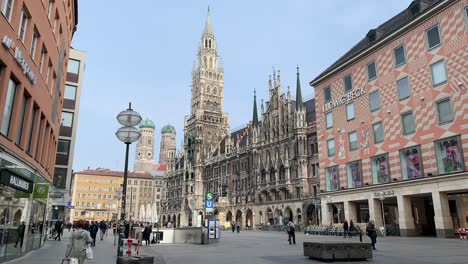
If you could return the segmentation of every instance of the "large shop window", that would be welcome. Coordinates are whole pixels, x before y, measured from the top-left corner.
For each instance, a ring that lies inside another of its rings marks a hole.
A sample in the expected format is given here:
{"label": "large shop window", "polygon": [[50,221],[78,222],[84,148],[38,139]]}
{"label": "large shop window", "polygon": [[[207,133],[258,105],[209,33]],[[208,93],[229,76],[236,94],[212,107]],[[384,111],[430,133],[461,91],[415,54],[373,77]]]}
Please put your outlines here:
{"label": "large shop window", "polygon": [[375,184],[382,183],[386,183],[390,181],[389,165],[388,154],[384,154],[376,156],[375,156],[371,158],[371,167],[372,171],[373,181]]}
{"label": "large shop window", "polygon": [[363,186],[362,168],[362,164],[360,160],[358,161],[351,162],[347,164],[348,186],[350,188],[364,187]]}
{"label": "large shop window", "polygon": [[338,170],[338,166],[334,166],[326,168],[327,187],[327,191],[332,191],[339,190],[340,187]]}
{"label": "large shop window", "polygon": [[413,179],[423,177],[423,167],[420,146],[416,146],[407,148],[400,151],[400,155],[401,167],[403,179]]}
{"label": "large shop window", "polygon": [[464,170],[464,165],[463,150],[461,144],[460,136],[456,136],[448,138],[439,140],[435,142],[436,155],[437,157],[438,170],[440,174],[452,173]]}

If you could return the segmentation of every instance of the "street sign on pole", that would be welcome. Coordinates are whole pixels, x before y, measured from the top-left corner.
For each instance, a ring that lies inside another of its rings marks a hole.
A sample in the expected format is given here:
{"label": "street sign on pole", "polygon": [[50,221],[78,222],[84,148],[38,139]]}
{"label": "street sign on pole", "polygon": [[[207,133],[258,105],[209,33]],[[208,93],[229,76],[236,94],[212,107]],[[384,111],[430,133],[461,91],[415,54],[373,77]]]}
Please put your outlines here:
{"label": "street sign on pole", "polygon": [[212,200],[206,200],[205,203],[205,208],[207,213],[215,211],[214,210],[214,201]]}
{"label": "street sign on pole", "polygon": [[206,200],[213,200],[213,193],[209,192],[206,194]]}

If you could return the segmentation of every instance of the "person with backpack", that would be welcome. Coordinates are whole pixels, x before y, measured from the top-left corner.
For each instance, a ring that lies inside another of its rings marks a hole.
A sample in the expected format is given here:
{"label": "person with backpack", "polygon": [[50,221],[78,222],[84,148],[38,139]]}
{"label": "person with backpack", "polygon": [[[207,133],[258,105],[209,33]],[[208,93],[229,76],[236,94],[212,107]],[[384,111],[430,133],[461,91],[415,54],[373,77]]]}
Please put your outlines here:
{"label": "person with backpack", "polygon": [[376,250],[375,246],[377,238],[377,234],[374,222],[373,220],[370,220],[366,228],[366,234],[370,237],[371,241],[371,243],[373,250]]}
{"label": "person with backpack", "polygon": [[89,232],[92,239],[92,243],[91,246],[95,247],[96,245],[96,237],[99,230],[99,228],[96,222],[92,222],[90,227],[89,228]]}
{"label": "person with backpack", "polygon": [[289,220],[288,225],[287,223],[288,240],[289,244],[296,244],[295,235],[295,224],[291,221],[293,220]]}

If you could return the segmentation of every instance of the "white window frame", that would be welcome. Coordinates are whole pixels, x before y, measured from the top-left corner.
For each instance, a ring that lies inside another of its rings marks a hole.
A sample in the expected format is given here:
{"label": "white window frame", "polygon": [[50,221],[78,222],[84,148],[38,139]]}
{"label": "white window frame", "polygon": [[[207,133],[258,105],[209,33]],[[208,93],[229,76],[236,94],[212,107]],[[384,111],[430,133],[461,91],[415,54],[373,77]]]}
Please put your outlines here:
{"label": "white window frame", "polygon": [[35,60],[35,52],[37,48],[37,44],[39,36],[38,35],[37,31],[35,30],[34,29],[33,34],[31,44],[30,54],[33,60]]}
{"label": "white window frame", "polygon": [[18,38],[24,43],[25,38],[26,34],[29,17],[27,13],[24,9],[22,9],[19,26],[18,33]]}
{"label": "white window frame", "polygon": [[[2,1],[1,12],[5,17],[8,21],[10,23],[11,23],[11,19],[13,11],[14,5],[14,0],[4,0]],[[9,12],[7,15],[7,8],[9,8]]]}
{"label": "white window frame", "polygon": [[[369,97],[370,111],[372,112],[377,111],[381,109],[381,99],[380,90],[375,90],[369,93]],[[379,106],[377,108],[373,109],[372,96],[374,94],[375,94],[378,93],[379,95]]]}
{"label": "white window frame", "polygon": [[[326,129],[329,129],[333,127],[333,111],[328,111],[330,112],[325,113],[325,125]],[[328,126],[328,118],[326,118],[330,115],[331,117],[331,124],[332,125]]]}
{"label": "white window frame", "polygon": [[[407,99],[410,98],[412,93],[411,92],[411,85],[409,76],[404,76],[406,77],[403,77],[397,80],[396,81],[397,94],[398,94],[399,101],[402,101]],[[398,82],[406,78],[408,81],[408,85],[409,95],[405,97],[402,98],[400,95],[400,90],[398,86]]]}
{"label": "white window frame", "polygon": [[[414,113],[411,109],[410,111],[408,111],[401,113],[402,132],[403,135],[407,135],[414,134],[416,131],[416,126]],[[410,115],[408,114],[411,114],[413,122],[414,128],[414,130],[409,132],[406,132],[405,129],[404,116]]]}
{"label": "white window frame", "polygon": [[[454,119],[454,113],[451,98],[449,97],[447,97],[436,101],[435,103],[437,114],[438,122],[440,125],[452,122]],[[444,102],[448,102],[450,107],[451,113],[451,119],[449,120],[441,121],[440,118],[439,104]]]}
{"label": "white window frame", "polygon": [[[366,69],[368,82],[371,81],[375,80],[376,79],[378,75],[377,74],[377,69],[376,62],[375,60],[371,62],[366,65]],[[370,78],[369,73],[369,65],[372,65],[370,64],[374,64],[374,66],[375,76],[372,78]]]}
{"label": "white window frame", "polygon": [[[349,133],[348,132],[348,137],[349,149],[350,151],[357,150],[359,147],[359,143],[357,131],[353,131]],[[351,142],[351,136],[352,134],[355,135],[356,141],[355,139],[356,144],[354,148],[352,147]]]}
{"label": "white window frame", "polygon": [[47,15],[50,22],[51,15],[53,10],[53,7],[55,2],[54,0],[50,0],[49,3],[48,7],[48,11]]}
{"label": "white window frame", "polygon": [[[328,157],[332,157],[336,155],[336,148],[335,139],[333,138],[331,139],[329,139],[326,141],[327,145],[327,155]],[[330,149],[329,142],[333,142],[333,153],[330,153]]]}
{"label": "white window frame", "polygon": [[[343,83],[344,93],[346,94],[352,91],[353,89],[353,78],[352,73],[350,73],[343,77]],[[349,77],[351,81],[351,86],[350,90],[346,90],[346,78],[348,78]]]}
{"label": "white window frame", "polygon": [[[440,28],[440,24],[439,23],[426,30],[425,35],[427,46],[428,50],[432,50],[436,48],[441,46],[442,44],[442,37]],[[429,39],[428,32],[436,27],[439,37],[439,43],[436,45],[435,45],[432,47],[429,46]]]}
{"label": "white window frame", "polygon": [[[355,107],[354,100],[353,102],[346,104],[346,115],[347,121],[350,121],[355,119]],[[352,106],[352,116],[349,115],[351,114],[350,111],[349,106]]]}
{"label": "white window frame", "polygon": [[[328,86],[323,89],[324,93],[324,102],[326,103],[332,101],[333,97],[332,99],[332,93],[331,86]],[[330,92],[330,100],[327,100],[326,97],[326,92],[327,88]]]}
{"label": "white window frame", "polygon": [[44,62],[47,52],[45,48],[43,46],[41,50],[41,55],[39,65],[39,71],[42,75],[43,72],[43,68]]}
{"label": "white window frame", "polygon": [[[433,86],[435,87],[447,83],[448,79],[448,75],[446,66],[444,58],[429,65],[430,70],[431,74],[431,78]],[[437,63],[442,63],[445,75],[445,80],[436,84],[434,81],[434,78],[433,65],[439,64]]]}
{"label": "white window frame", "polygon": [[[377,122],[376,122],[372,124],[373,134],[374,144],[377,144],[383,142],[385,140],[385,136],[383,124],[383,121],[379,121]],[[378,125],[379,123],[382,128],[382,140],[377,141],[376,139],[375,126]]]}
{"label": "white window frame", "polygon": [[[395,67],[394,65],[395,69],[396,68],[402,65],[406,64],[407,60],[407,56],[405,46],[406,45],[402,44],[398,46],[393,49],[393,55]],[[397,63],[396,57],[396,53],[395,51],[401,47],[402,48],[403,48],[404,57],[404,61],[398,64]]]}

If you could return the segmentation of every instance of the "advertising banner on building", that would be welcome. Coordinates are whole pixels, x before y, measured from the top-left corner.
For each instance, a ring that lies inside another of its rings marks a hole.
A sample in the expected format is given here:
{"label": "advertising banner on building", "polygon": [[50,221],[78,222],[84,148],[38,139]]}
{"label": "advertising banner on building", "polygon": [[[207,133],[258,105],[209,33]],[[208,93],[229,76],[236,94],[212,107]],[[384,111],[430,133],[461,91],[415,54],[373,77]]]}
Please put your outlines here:
{"label": "advertising banner on building", "polygon": [[49,184],[47,183],[38,183],[34,184],[33,198],[46,199],[48,198],[49,190]]}

